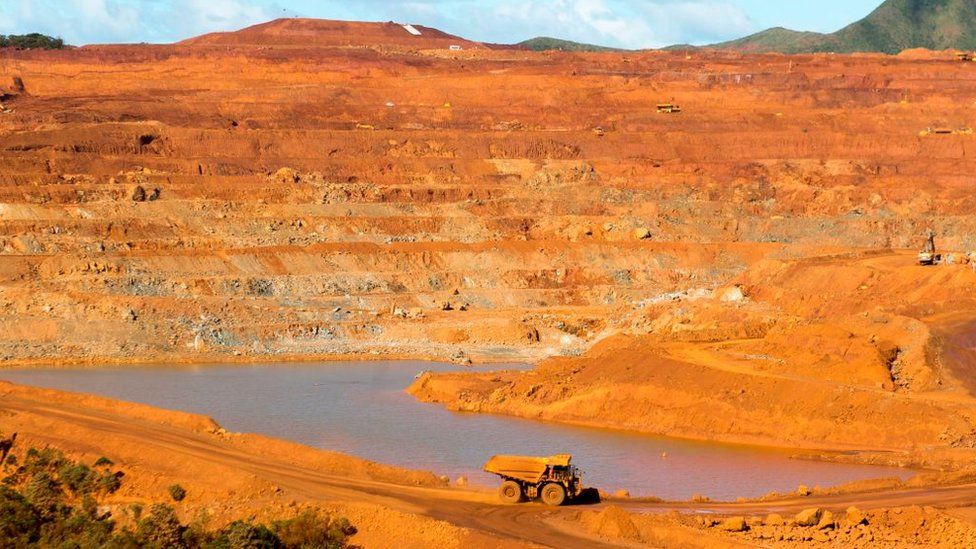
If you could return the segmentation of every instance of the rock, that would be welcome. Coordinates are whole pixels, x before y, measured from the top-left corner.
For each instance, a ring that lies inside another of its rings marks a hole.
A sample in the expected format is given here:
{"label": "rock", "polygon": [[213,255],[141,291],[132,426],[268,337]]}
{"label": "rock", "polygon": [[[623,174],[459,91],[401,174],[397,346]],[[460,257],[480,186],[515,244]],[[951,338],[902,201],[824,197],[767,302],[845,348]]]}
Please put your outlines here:
{"label": "rock", "polygon": [[468,478],[465,476],[459,476],[455,481],[455,485],[458,487],[464,487],[468,486],[469,482]]}
{"label": "rock", "polygon": [[697,503],[704,503],[712,501],[708,497],[697,493],[692,495],[691,501]]}
{"label": "rock", "polygon": [[276,181],[280,183],[299,183],[300,177],[297,171],[291,168],[282,167],[271,177]]}
{"label": "rock", "polygon": [[407,316],[410,318],[424,318],[425,315],[423,309],[419,307],[415,307],[410,309]]}
{"label": "rock", "polygon": [[764,519],[764,524],[768,526],[781,526],[785,524],[785,521],[781,515],[774,513],[769,515]]}
{"label": "rock", "polygon": [[[723,302],[735,303],[744,301],[746,298],[746,294],[742,286],[737,285],[730,287],[721,292],[720,299]],[[805,488],[802,485],[801,488]],[[806,493],[801,495],[807,495]]]}
{"label": "rock", "polygon": [[827,529],[832,529],[836,526],[833,513],[830,511],[824,511],[817,526],[820,530]]}
{"label": "rock", "polygon": [[848,522],[853,525],[867,524],[867,519],[864,513],[856,507],[852,506],[846,510],[846,517]]}
{"label": "rock", "polygon": [[653,236],[649,228],[637,228],[634,232],[634,237],[638,240],[644,240],[649,239]]}
{"label": "rock", "polygon": [[800,485],[797,489],[797,494],[801,496],[809,496],[811,492],[809,488],[808,487],[804,485]]}
{"label": "rock", "polygon": [[624,499],[629,498],[631,497],[629,491],[624,489],[620,489],[622,490],[618,490],[614,493],[614,497]]}
{"label": "rock", "polygon": [[141,186],[137,186],[133,191],[133,193],[131,197],[132,201],[139,202],[144,202],[147,198],[147,194],[145,189]]}
{"label": "rock", "polygon": [[440,309],[443,311],[452,311],[453,307],[452,305],[449,301],[445,301],[440,303]]}
{"label": "rock", "polygon": [[800,512],[793,518],[798,526],[810,527],[818,525],[823,514],[823,510],[819,508],[811,508]]}
{"label": "rock", "polygon": [[744,517],[738,516],[734,517],[730,517],[722,521],[719,527],[721,530],[731,532],[742,532],[747,530],[748,526]]}

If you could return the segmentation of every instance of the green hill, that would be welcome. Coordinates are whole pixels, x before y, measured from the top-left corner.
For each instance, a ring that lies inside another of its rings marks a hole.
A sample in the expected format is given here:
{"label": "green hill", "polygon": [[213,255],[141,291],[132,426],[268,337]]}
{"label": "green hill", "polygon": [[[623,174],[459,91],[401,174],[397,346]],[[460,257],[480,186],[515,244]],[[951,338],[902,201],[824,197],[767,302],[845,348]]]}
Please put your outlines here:
{"label": "green hill", "polygon": [[912,48],[976,50],[976,0],[887,0],[867,17],[836,32],[827,34],[794,31],[782,28],[773,28],[740,39],[710,46],[714,48],[756,52],[807,53],[829,51],[838,53],[869,52],[897,53],[903,50]]}
{"label": "green hill", "polygon": [[618,49],[590,44],[576,42],[547,37],[538,37],[521,42],[516,45],[520,47],[536,51],[548,51],[553,50],[579,52],[601,52],[622,51]]}

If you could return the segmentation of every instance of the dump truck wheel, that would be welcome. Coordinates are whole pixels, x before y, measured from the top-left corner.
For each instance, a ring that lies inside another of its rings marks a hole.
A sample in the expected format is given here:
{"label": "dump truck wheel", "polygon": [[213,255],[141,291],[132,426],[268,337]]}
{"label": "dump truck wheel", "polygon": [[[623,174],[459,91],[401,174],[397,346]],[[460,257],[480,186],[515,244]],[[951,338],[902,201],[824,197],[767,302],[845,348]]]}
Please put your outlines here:
{"label": "dump truck wheel", "polygon": [[509,480],[502,482],[498,490],[499,499],[506,503],[519,503],[523,498],[523,494],[522,487],[516,482]]}
{"label": "dump truck wheel", "polygon": [[566,498],[566,490],[561,484],[549,483],[542,488],[541,497],[544,504],[551,506],[559,506],[563,504]]}

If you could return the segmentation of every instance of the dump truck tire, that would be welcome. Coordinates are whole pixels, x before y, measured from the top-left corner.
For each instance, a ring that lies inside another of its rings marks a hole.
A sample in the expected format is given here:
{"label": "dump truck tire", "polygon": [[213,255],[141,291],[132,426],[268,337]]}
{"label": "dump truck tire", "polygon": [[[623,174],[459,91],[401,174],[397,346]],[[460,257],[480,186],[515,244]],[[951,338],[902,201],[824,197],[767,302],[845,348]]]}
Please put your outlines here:
{"label": "dump truck tire", "polygon": [[546,505],[553,506],[560,506],[565,502],[566,496],[566,490],[561,484],[549,483],[544,486],[541,491],[541,499]]}
{"label": "dump truck tire", "polygon": [[522,501],[523,497],[522,487],[516,482],[510,480],[506,480],[500,485],[498,491],[499,498],[506,503],[518,503]]}

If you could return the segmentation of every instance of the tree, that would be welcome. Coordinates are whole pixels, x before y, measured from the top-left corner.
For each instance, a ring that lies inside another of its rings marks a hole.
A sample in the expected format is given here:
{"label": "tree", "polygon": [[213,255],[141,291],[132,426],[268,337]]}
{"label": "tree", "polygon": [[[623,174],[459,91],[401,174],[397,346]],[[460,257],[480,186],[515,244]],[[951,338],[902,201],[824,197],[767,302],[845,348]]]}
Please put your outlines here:
{"label": "tree", "polygon": [[32,33],[24,35],[10,35],[8,36],[0,35],[0,48],[33,49],[63,49],[65,46],[64,40],[60,37],[56,38],[38,33]]}

